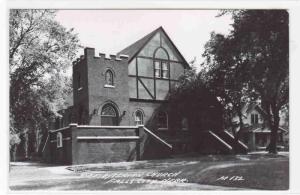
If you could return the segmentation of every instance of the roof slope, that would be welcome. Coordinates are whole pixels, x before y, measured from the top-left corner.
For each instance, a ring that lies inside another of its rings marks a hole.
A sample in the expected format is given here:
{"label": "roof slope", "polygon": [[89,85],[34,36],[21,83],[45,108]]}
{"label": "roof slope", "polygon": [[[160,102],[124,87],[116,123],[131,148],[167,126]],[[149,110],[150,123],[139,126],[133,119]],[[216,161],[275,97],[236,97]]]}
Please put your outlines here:
{"label": "roof slope", "polygon": [[158,28],[137,41],[127,47],[119,52],[118,51],[118,55],[120,54],[124,55],[128,55],[129,57],[129,61],[138,53],[155,34],[159,29],[160,28]]}
{"label": "roof slope", "polygon": [[128,55],[129,57],[129,62],[131,61],[152,38],[158,31],[162,31],[170,41],[170,42],[173,46],[182,59],[186,66],[187,67],[189,68],[189,64],[187,63],[185,59],[179,51],[175,45],[169,37],[162,27],[160,27],[145,36],[129,46],[117,53],[119,55]]}

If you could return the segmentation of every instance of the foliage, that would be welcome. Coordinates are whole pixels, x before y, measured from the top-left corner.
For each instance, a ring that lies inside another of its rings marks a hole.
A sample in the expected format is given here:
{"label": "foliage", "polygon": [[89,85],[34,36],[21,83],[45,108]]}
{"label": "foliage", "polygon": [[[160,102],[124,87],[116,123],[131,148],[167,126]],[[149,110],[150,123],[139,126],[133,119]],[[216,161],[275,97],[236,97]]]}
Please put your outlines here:
{"label": "foliage", "polygon": [[222,124],[220,119],[222,115],[220,111],[220,106],[215,96],[214,97],[206,87],[201,74],[197,74],[194,69],[187,71],[184,75],[180,77],[179,82],[171,92],[169,96],[169,106],[171,117],[177,118],[177,121],[181,121],[183,118],[187,118],[189,128],[192,131],[196,132],[200,130],[220,130],[222,125]]}
{"label": "foliage", "polygon": [[204,56],[206,60],[204,65],[208,73],[208,84],[219,95],[225,98],[225,102],[231,102],[237,112],[243,103],[248,100],[257,98],[261,99],[263,107],[267,114],[268,123],[272,130],[271,143],[269,148],[269,152],[276,153],[276,147],[277,133],[279,122],[279,112],[282,107],[288,103],[288,93],[289,89],[288,84],[288,69],[289,65],[288,56],[288,45],[289,41],[288,30],[288,13],[284,10],[238,10],[233,11],[224,11],[219,15],[232,14],[233,22],[232,27],[234,28],[228,36],[212,34],[211,39],[206,45]]}
{"label": "foliage", "polygon": [[[51,10],[10,10],[9,17],[9,54],[10,88],[10,117],[12,121],[10,125],[16,134],[26,133],[27,129],[34,134],[47,129],[49,122],[49,118],[59,114],[56,112],[63,107],[65,98],[71,91],[71,79],[66,75],[66,71],[75,57],[78,48],[80,47],[78,38],[71,28],[69,31],[55,20],[55,11]],[[38,136],[33,136],[33,142],[37,141]]]}

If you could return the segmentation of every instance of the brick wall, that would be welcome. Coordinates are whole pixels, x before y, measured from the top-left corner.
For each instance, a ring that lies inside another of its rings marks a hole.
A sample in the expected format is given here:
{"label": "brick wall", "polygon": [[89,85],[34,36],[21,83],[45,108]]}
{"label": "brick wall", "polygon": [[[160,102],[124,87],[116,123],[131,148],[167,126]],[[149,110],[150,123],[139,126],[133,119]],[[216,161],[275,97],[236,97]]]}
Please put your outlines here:
{"label": "brick wall", "polygon": [[[47,143],[50,150],[48,150],[48,155],[51,157],[48,159],[51,163],[62,164],[71,164],[72,162],[72,141],[71,128],[67,127],[52,131],[49,132],[49,142]],[[58,132],[62,133],[63,142],[62,147],[57,147],[57,133],[60,133]]]}
{"label": "brick wall", "polygon": [[[72,134],[72,163],[75,164],[93,163],[104,162],[130,161],[137,159],[136,155],[137,145],[138,145],[137,140],[130,138],[133,136],[137,136],[138,132],[137,131],[138,129],[134,127],[120,127],[112,128],[100,126],[79,126],[77,127],[73,127]],[[121,137],[120,139],[116,139],[116,137]]]}

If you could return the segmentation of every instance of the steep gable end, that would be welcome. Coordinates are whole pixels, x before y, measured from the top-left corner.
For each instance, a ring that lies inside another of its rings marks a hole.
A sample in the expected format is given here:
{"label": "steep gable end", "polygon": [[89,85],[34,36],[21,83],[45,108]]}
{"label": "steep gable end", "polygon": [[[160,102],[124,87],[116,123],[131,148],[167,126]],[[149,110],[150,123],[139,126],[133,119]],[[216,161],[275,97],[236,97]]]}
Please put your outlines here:
{"label": "steep gable end", "polygon": [[129,62],[131,62],[136,56],[140,56],[153,57],[153,54],[155,50],[159,47],[163,48],[168,52],[170,60],[181,62],[186,68],[190,68],[188,64],[182,55],[176,47],[172,41],[162,27],[159,27],[159,28],[155,30],[139,40],[134,43],[121,51],[117,54],[121,54],[128,55],[129,57]]}

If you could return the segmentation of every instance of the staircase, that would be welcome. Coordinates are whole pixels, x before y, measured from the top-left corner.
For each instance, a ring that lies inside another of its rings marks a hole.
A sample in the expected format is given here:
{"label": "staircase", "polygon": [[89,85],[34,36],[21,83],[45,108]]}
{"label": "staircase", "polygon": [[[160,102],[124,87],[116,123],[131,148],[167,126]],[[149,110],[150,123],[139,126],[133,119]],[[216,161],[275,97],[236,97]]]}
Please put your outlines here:
{"label": "staircase", "polygon": [[143,126],[142,127],[141,125],[139,134],[140,138],[140,153],[141,151],[140,158],[143,160],[156,159],[167,158],[171,156],[173,147],[163,139],[154,133],[150,130]]}
{"label": "staircase", "polygon": [[[231,134],[225,131],[202,131],[199,135],[199,139],[198,144],[196,144],[196,150],[203,154],[230,154],[247,153],[248,149],[248,147],[239,140],[237,142]],[[197,142],[197,139],[195,137],[194,143],[198,143]]]}
{"label": "staircase", "polygon": [[151,148],[158,144],[160,149],[156,150],[160,153],[168,151],[167,154],[173,153],[171,155],[183,154],[194,151],[204,154],[244,154],[248,152],[248,147],[244,143],[239,140],[237,141],[229,132],[225,131],[199,131],[199,134],[197,136],[193,136],[187,132],[179,131],[172,135],[165,135],[159,132],[157,135],[150,130],[144,127],[145,132],[150,135],[150,138],[157,141],[152,141]]}
{"label": "staircase", "polygon": [[218,131],[220,132],[216,132],[216,134],[233,148],[234,152],[240,154],[244,154],[248,152],[248,148],[242,141],[238,140],[235,139],[233,135],[226,131]]}

